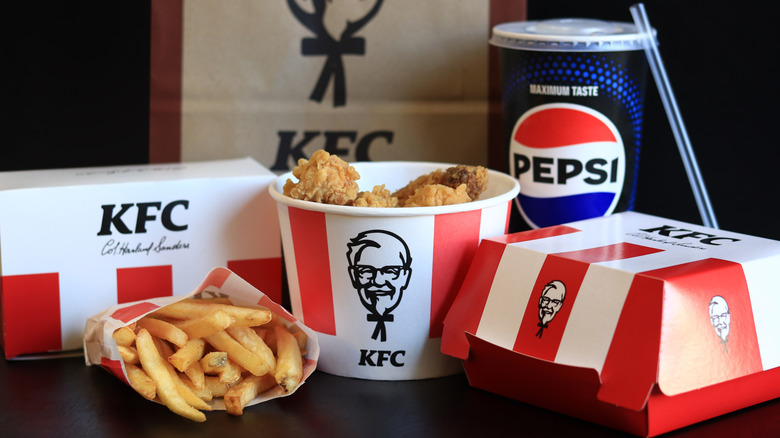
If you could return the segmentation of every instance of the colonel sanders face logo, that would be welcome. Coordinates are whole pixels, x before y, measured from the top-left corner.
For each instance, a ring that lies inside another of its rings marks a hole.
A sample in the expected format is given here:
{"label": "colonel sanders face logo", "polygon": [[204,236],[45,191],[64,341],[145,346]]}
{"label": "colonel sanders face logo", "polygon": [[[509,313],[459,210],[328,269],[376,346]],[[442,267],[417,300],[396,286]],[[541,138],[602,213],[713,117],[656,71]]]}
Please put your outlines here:
{"label": "colonel sanders face logo", "polygon": [[548,323],[553,320],[563,305],[566,292],[566,286],[560,281],[554,280],[544,286],[538,305],[539,311],[538,315],[539,319],[537,337],[541,338],[544,329],[548,327]]}
{"label": "colonel sanders face logo", "polygon": [[724,346],[728,339],[730,328],[731,319],[728,305],[724,298],[720,296],[714,296],[709,303],[709,314],[712,326]]}
{"label": "colonel sanders face logo", "polygon": [[400,303],[404,291],[408,286],[411,276],[411,257],[408,246],[400,237],[393,233],[382,230],[371,230],[359,234],[347,244],[348,269],[352,285],[355,289],[363,306],[370,312],[367,316],[367,320],[377,324],[371,338],[386,342],[386,322],[393,322],[392,312]]}

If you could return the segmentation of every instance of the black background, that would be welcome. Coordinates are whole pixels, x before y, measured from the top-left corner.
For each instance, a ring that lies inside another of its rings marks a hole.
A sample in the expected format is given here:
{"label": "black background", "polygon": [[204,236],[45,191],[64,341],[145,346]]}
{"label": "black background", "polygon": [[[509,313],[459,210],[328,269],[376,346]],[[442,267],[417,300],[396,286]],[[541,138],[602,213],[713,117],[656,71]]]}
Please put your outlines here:
{"label": "black background", "polygon": [[[5,64],[4,99],[10,114],[3,119],[5,136],[0,150],[0,170],[143,163],[148,161],[149,1],[109,2],[76,0],[68,1],[16,2],[1,15],[4,53],[9,57]],[[775,204],[780,187],[774,136],[776,121],[777,79],[775,74],[776,24],[763,1],[673,1],[651,0],[644,2],[652,25],[657,29],[660,50],[721,228],[780,240]],[[636,211],[697,223],[701,221],[669,124],[652,80],[648,88],[640,180]],[[528,18],[581,17],[632,22],[629,7],[635,1],[528,0]]]}
{"label": "black background", "polygon": [[7,124],[0,159],[0,170],[89,166],[148,163],[150,7],[149,1],[120,1],[75,0],[61,1],[46,1],[13,2],[0,16],[5,34],[2,44],[9,57],[3,68],[9,78],[2,84],[10,112],[3,121]]}
{"label": "black background", "polygon": [[[658,46],[720,228],[780,240],[776,205],[780,187],[777,162],[780,156],[776,148],[777,111],[775,106],[778,96],[776,57],[778,38],[775,20],[764,3],[753,1],[649,1],[643,2],[652,26],[657,30]],[[646,101],[646,112],[636,211],[701,224],[701,219],[669,123],[654,82],[650,74]],[[599,1],[528,0],[528,18],[532,20],[559,17],[581,17],[632,22],[629,7],[638,2],[625,0]]]}

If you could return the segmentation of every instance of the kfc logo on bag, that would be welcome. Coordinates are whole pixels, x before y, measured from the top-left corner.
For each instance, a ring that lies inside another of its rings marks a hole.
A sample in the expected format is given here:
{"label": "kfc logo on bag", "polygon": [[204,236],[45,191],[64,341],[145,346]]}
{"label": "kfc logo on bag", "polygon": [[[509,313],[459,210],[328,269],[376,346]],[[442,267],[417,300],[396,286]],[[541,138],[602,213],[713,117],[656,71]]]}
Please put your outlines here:
{"label": "kfc logo on bag", "polygon": [[520,117],[514,127],[510,147],[510,172],[520,183],[522,190],[516,200],[526,223],[538,228],[611,214],[617,205],[624,184],[626,160],[623,142],[617,128],[606,116],[588,107],[565,103],[554,103],[534,107]]}
{"label": "kfc logo on bag", "polygon": [[333,107],[346,106],[346,78],[344,65],[342,57],[346,55],[365,55],[365,39],[354,35],[359,31],[372,19],[376,16],[384,0],[378,0],[359,17],[339,17],[340,13],[348,8],[339,8],[339,3],[322,0],[312,0],[310,8],[304,9],[296,0],[287,0],[288,6],[295,17],[300,23],[314,33],[316,37],[306,37],[301,40],[301,55],[306,56],[325,56],[325,63],[310,96],[311,101],[322,102],[328,85],[333,81]]}

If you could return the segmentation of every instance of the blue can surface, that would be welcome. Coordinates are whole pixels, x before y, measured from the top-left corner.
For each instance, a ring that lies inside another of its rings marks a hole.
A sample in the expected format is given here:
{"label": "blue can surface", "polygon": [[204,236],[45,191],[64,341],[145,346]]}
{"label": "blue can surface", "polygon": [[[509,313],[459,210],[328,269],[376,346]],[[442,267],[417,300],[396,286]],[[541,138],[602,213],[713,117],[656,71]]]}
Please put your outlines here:
{"label": "blue can surface", "polygon": [[504,136],[509,173],[519,180],[521,189],[515,204],[522,218],[521,229],[539,228],[634,209],[641,143],[647,63],[640,35],[633,24],[581,19],[556,19],[552,20],[506,23],[495,26],[490,43],[499,47],[501,70]]}

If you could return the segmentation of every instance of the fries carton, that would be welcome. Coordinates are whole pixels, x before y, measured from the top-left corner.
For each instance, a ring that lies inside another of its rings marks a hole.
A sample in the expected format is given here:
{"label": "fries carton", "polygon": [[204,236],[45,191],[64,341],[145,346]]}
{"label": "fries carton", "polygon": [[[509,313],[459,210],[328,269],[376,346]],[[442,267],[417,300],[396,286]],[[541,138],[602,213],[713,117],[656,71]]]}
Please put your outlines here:
{"label": "fries carton", "polygon": [[[228,297],[233,304],[241,306],[255,307],[259,306],[268,308],[307,335],[307,339],[303,364],[303,376],[301,384],[313,373],[316,368],[319,355],[319,345],[316,333],[301,323],[281,306],[235,273],[223,267],[219,267],[211,270],[199,286],[186,295],[153,298],[130,303],[116,304],[88,318],[84,330],[83,346],[86,364],[101,366],[124,382],[129,385],[126,369],[113,336],[115,330],[137,321],[146,315],[164,306],[192,297]],[[277,386],[254,398],[247,406],[295,393],[296,388],[287,393]],[[216,398],[208,402],[212,409],[224,410],[225,406],[222,398]]]}
{"label": "fries carton", "polygon": [[250,158],[243,159],[190,163],[10,172],[0,173],[0,320],[3,328],[1,341],[6,359],[36,353],[77,349],[81,346],[84,324],[87,317],[111,305],[153,297],[185,294],[197,286],[197,279],[214,266],[227,266],[280,302],[282,281],[281,244],[276,207],[266,189],[276,176]]}
{"label": "fries carton", "polygon": [[471,386],[642,436],[653,436],[780,396],[780,321],[775,314],[780,305],[780,284],[774,274],[780,264],[780,242],[630,212],[484,240],[445,320],[441,351],[462,359]]}

